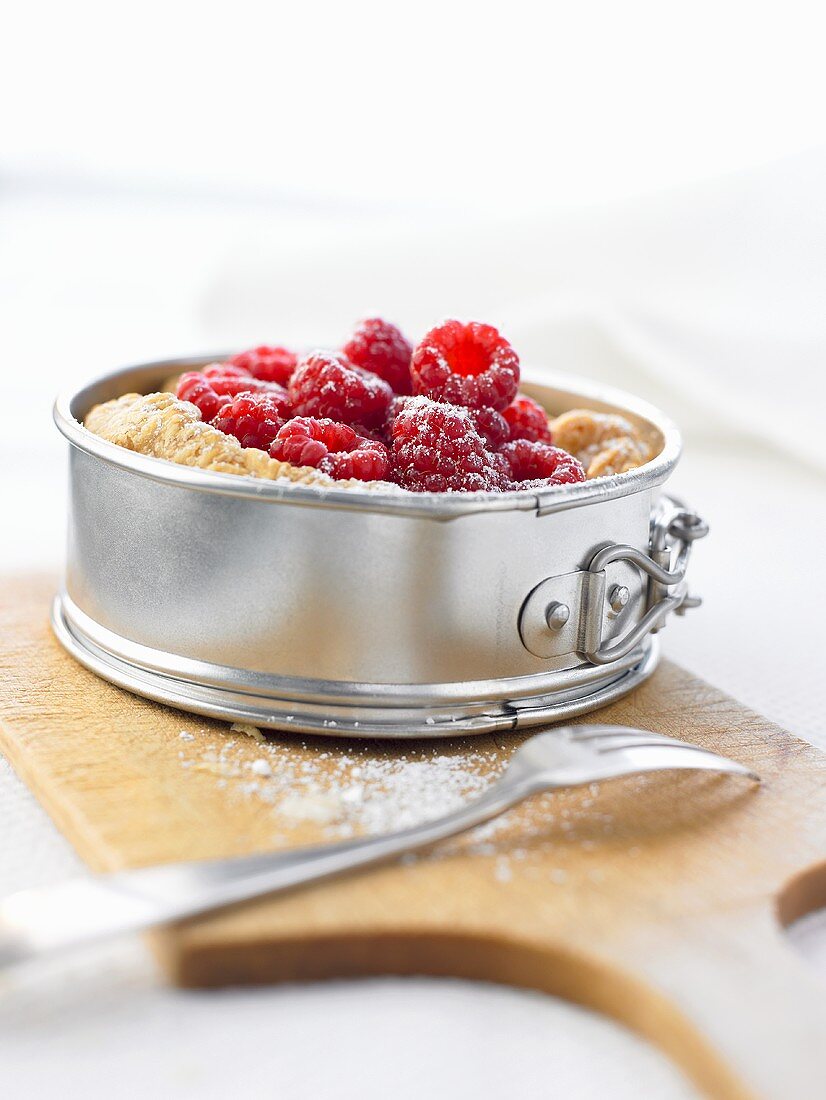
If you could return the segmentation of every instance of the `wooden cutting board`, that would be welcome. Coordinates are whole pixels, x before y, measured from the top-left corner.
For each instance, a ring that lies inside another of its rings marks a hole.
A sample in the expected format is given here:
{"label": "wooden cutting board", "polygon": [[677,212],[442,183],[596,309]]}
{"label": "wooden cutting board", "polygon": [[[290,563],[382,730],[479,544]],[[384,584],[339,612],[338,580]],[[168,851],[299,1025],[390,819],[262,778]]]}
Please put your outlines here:
{"label": "wooden cutting board", "polygon": [[[826,757],[675,665],[665,663],[647,684],[590,720],[641,726],[720,750],[753,767],[766,780],[759,790],[738,778],[683,773],[647,777],[536,798],[495,826],[425,857],[193,920],[150,937],[170,980],[187,987],[382,974],[431,974],[490,980],[547,991],[609,1014],[660,1046],[711,1096],[801,1099],[826,1095],[826,987],[820,986],[786,943],[780,927],[826,901]],[[193,717],[136,698],[98,679],[67,656],[52,638],[47,619],[53,580],[19,577],[0,583],[0,747],[92,870],[107,871],[164,861],[215,857],[335,839],[348,832],[385,826],[479,789],[500,768],[523,735],[432,743],[349,742],[272,736],[265,745],[218,722]]]}

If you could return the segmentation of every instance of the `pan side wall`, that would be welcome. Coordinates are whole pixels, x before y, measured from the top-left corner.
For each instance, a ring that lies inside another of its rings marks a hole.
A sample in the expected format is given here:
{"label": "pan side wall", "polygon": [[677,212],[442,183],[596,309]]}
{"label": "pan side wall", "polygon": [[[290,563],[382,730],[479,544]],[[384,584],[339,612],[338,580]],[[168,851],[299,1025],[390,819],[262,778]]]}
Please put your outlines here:
{"label": "pan side wall", "polygon": [[[530,654],[520,642],[519,611],[531,590],[545,578],[583,568],[598,547],[610,541],[647,548],[652,489],[543,516],[519,511],[471,514],[445,521],[409,516],[305,506],[198,491],[142,477],[74,448],[70,449],[70,504],[67,591],[74,603],[94,621],[123,638],[165,653],[266,674],[319,680],[387,684],[450,683],[530,675],[581,664],[575,655],[545,661]],[[635,568],[619,565],[614,580],[631,588],[632,601],[610,633],[624,631],[641,615],[641,581]]]}

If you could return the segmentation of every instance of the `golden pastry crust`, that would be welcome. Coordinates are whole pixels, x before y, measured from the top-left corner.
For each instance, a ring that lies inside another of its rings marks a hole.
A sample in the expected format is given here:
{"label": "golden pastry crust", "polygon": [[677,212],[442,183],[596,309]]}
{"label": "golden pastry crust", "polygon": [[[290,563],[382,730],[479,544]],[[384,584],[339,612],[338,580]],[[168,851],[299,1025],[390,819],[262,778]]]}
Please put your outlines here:
{"label": "golden pastry crust", "polygon": [[102,438],[133,451],[180,464],[222,473],[246,475],[269,480],[286,479],[298,484],[366,489],[398,490],[388,483],[351,480],[337,481],[312,467],[300,467],[273,459],[261,449],[242,447],[236,439],[204,423],[197,407],[166,392],[144,395],[128,394],[92,408],[85,418],[85,427]]}
{"label": "golden pastry crust", "polygon": [[647,462],[652,456],[652,450],[649,444],[629,421],[619,415],[599,413],[583,409],[576,409],[565,413],[549,422],[555,445],[576,456],[585,468],[588,479],[626,472]]}

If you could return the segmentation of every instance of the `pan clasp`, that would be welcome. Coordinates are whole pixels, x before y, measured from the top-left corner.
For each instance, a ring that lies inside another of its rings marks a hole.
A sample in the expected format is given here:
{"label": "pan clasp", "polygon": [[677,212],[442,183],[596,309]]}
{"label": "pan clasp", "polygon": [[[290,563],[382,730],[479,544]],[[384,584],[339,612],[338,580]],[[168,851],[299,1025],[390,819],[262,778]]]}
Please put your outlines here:
{"label": "pan clasp", "polygon": [[[709,533],[703,519],[669,496],[662,498],[653,514],[648,552],[626,544],[610,543],[598,549],[585,569],[549,578],[538,584],[526,598],[519,615],[519,632],[523,645],[534,655],[545,659],[579,655],[594,665],[607,665],[624,657],[637,648],[648,634],[661,630],[671,612],[679,614],[702,603],[699,598],[689,594],[685,578],[693,542]],[[616,632],[629,622],[634,624],[617,640]],[[620,576],[607,572],[618,565],[626,571]],[[629,583],[628,576],[633,577],[636,569],[638,581]]]}

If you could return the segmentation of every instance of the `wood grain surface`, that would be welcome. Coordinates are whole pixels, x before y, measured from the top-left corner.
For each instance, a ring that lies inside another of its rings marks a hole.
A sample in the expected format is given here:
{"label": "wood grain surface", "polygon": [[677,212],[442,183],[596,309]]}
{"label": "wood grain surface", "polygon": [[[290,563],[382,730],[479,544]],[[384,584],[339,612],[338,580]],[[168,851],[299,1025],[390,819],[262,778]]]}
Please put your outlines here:
{"label": "wood grain surface", "polygon": [[[659,1046],[711,1097],[798,1100],[826,1095],[826,993],[786,943],[781,925],[826,902],[826,757],[677,666],[667,663],[631,696],[586,719],[649,728],[715,749],[748,764],[765,778],[759,789],[738,778],[681,773],[652,776],[535,798],[484,833],[441,847],[430,856],[234,908],[153,934],[150,941],[171,981],[188,987],[380,974],[432,974],[490,980],[547,991],[610,1015]],[[164,861],[216,857],[324,841],[381,823],[409,779],[421,788],[470,794],[499,770],[523,735],[429,743],[354,742],[269,736],[266,745],[214,722],[143,701],[94,677],[65,654],[51,636],[47,614],[54,581],[17,576],[0,584],[0,747],[93,871],[106,871]]]}

